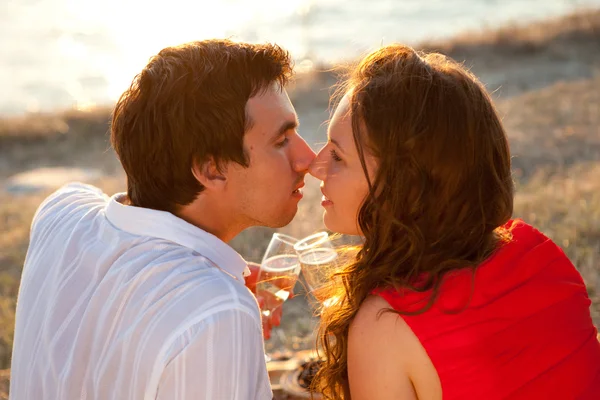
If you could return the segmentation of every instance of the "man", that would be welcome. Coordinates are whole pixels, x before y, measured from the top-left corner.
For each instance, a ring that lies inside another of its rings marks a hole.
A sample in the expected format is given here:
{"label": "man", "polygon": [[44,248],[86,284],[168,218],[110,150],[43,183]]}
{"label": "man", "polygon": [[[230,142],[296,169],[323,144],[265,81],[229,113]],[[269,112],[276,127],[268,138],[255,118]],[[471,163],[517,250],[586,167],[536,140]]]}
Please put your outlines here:
{"label": "man", "polygon": [[32,222],[31,239],[19,293],[11,378],[11,399],[212,399],[268,399],[272,397],[264,358],[260,315],[256,300],[244,285],[245,260],[225,243],[249,226],[281,227],[289,223],[296,212],[306,171],[315,154],[297,133],[298,119],[284,88],[291,73],[289,53],[274,45],[257,45],[211,40],[164,49],[152,59],[118,101],[112,118],[111,141],[127,175],[127,193],[109,197],[93,187],[80,184],[67,185],[43,201]]}

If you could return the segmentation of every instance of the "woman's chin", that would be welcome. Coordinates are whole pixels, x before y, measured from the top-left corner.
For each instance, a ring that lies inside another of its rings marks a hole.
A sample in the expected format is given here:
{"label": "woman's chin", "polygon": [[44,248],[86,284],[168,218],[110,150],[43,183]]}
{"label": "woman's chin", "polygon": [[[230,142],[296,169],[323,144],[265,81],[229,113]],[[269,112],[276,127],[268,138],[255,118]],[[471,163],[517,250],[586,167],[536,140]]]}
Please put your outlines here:
{"label": "woman's chin", "polygon": [[341,234],[350,235],[360,235],[360,233],[353,224],[348,224],[347,221],[342,221],[335,215],[328,210],[325,210],[323,217],[323,221],[325,226],[329,231]]}
{"label": "woman's chin", "polygon": [[337,229],[336,228],[338,227],[335,220],[334,216],[330,215],[332,214],[326,210],[325,210],[323,214],[323,222],[326,228],[331,231],[339,233]]}

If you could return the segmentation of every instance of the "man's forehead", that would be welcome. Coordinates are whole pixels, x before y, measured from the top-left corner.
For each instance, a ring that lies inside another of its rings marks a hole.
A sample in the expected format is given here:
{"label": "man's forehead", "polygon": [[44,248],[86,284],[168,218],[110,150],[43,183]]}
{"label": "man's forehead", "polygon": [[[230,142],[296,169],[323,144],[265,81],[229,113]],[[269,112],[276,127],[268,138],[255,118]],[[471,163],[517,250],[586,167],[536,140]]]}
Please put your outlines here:
{"label": "man's forehead", "polygon": [[277,84],[275,86],[271,86],[249,99],[246,108],[247,117],[250,127],[256,127],[260,125],[265,129],[269,129],[269,127],[278,127],[285,123],[293,122],[297,122],[297,115],[293,106],[290,101],[286,91]]}
{"label": "man's forehead", "polygon": [[286,90],[277,83],[274,83],[260,90],[248,100],[246,108],[258,110],[290,107],[293,109]]}

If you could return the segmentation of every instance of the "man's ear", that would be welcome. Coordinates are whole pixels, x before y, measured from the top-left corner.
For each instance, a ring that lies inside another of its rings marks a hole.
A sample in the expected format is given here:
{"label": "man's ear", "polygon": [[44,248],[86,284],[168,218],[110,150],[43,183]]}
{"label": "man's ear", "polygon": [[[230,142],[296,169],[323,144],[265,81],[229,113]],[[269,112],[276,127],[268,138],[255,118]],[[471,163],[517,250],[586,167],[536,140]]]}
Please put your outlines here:
{"label": "man's ear", "polygon": [[209,190],[220,190],[225,187],[227,181],[225,171],[222,167],[220,170],[212,157],[209,160],[201,164],[196,161],[193,161],[191,170],[194,176],[198,181],[201,184]]}

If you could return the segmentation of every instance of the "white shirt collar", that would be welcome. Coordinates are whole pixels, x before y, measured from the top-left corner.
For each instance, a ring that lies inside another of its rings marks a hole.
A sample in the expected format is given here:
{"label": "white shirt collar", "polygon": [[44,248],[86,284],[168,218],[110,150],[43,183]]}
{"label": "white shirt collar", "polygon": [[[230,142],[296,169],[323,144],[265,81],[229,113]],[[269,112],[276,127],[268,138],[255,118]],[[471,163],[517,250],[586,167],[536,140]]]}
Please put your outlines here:
{"label": "white shirt collar", "polygon": [[126,205],[118,201],[125,197],[125,193],[118,193],[112,196],[106,207],[106,217],[116,228],[135,235],[159,238],[173,242],[185,247],[192,249],[211,261],[227,273],[232,275],[243,283],[244,277],[247,273],[247,262],[230,246],[215,236],[183,220],[168,212]]}

